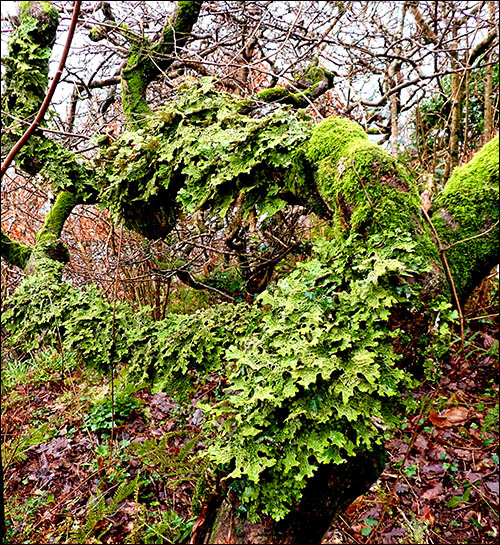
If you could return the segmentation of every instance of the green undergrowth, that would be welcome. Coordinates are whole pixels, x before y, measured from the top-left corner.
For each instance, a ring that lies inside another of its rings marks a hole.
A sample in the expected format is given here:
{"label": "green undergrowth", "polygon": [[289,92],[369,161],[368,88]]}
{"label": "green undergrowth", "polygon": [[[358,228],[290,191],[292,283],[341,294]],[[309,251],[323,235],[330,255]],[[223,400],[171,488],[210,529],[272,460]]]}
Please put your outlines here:
{"label": "green undergrowth", "polygon": [[[108,375],[80,367],[72,354],[62,354],[54,349],[47,349],[22,359],[19,366],[13,358],[2,360],[2,417],[3,421],[2,462],[6,485],[6,543],[106,543],[117,526],[130,519],[132,523],[119,534],[124,543],[186,542],[194,523],[185,506],[180,510],[166,497],[163,502],[154,490],[165,488],[175,492],[182,484],[192,487],[207,466],[195,451],[201,438],[186,427],[184,413],[189,407],[179,404],[179,413],[172,417],[177,429],[163,434],[161,439],[140,437],[133,442],[123,436],[122,429],[139,421],[149,423],[150,418],[144,401],[127,379],[122,366],[116,369],[113,395]],[[45,480],[40,479],[32,460],[41,458],[39,452],[44,452],[51,464],[51,472]],[[64,455],[54,460],[51,451],[53,445],[65,445]],[[111,405],[114,405],[114,438],[110,441],[111,427]],[[52,513],[57,510],[57,519]]]}

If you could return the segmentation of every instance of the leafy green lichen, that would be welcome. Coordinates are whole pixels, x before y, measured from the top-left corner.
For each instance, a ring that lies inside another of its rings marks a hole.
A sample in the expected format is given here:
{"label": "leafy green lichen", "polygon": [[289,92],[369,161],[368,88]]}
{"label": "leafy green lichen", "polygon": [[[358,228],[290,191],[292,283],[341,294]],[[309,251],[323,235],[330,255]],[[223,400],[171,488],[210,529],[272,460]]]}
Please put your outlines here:
{"label": "leafy green lichen", "polygon": [[239,114],[239,101],[227,94],[217,91],[210,79],[204,79],[200,82],[189,81],[180,89],[176,98],[150,118],[146,126],[138,131],[126,133],[111,146],[103,150],[95,164],[103,167],[102,184],[102,199],[108,203],[115,218],[124,220],[127,225],[150,237],[160,237],[171,229],[177,210],[181,208],[189,212],[208,206],[224,214],[241,193],[245,195],[244,206],[268,206],[273,201],[282,207],[286,204],[283,198],[288,189],[283,180],[293,166],[293,155],[295,148],[309,137],[313,120],[302,114],[281,109],[266,118],[256,119]]}
{"label": "leafy green lichen", "polygon": [[[20,8],[20,23],[9,38],[7,55],[2,59],[2,64],[5,68],[5,86],[2,93],[2,109],[21,119],[30,119],[38,110],[44,98],[48,80],[48,69],[52,46],[55,40],[58,23],[58,11],[48,2],[22,2]],[[19,125],[16,129],[16,134],[24,132],[24,128]]]}
{"label": "leafy green lichen", "polygon": [[229,384],[227,398],[215,407],[203,406],[216,437],[208,449],[210,459],[231,471],[227,479],[237,481],[241,500],[251,519],[257,518],[259,513],[267,513],[278,521],[287,514],[295,501],[299,500],[308,481],[322,464],[342,464],[348,458],[383,441],[380,429],[394,421],[393,405],[412,384],[412,378],[396,366],[399,359],[391,344],[398,334],[386,326],[392,311],[413,305],[418,298],[419,286],[407,283],[409,278],[419,276],[429,266],[416,252],[416,245],[407,232],[389,232],[364,240],[354,232],[345,240],[316,240],[314,257],[258,297],[265,312],[258,327],[251,334],[236,339],[227,351]]}

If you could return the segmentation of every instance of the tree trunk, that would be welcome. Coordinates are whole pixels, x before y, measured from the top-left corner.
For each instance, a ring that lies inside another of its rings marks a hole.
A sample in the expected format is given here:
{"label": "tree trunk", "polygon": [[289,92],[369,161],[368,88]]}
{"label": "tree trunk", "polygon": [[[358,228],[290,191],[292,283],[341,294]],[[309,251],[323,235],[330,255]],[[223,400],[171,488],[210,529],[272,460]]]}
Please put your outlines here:
{"label": "tree trunk", "polygon": [[252,544],[318,544],[328,530],[333,520],[340,514],[358,497],[366,492],[383,471],[385,463],[385,452],[383,447],[378,447],[372,452],[363,452],[343,464],[323,466],[309,482],[300,501],[285,518],[278,522],[273,521],[270,517],[263,515],[260,523],[252,523],[238,514],[239,500],[234,494],[228,493],[219,507],[213,525],[204,535],[200,534],[193,536],[191,543],[231,544],[235,543]]}
{"label": "tree trunk", "polygon": [[[450,66],[454,71],[451,75],[451,113],[449,143],[449,156],[443,176],[444,181],[446,181],[454,168],[459,164],[459,147],[462,119],[462,113],[464,89],[464,74],[458,72],[459,67],[458,60],[458,43],[455,39],[453,43],[454,50],[450,51],[452,61]],[[452,28],[454,37],[456,37],[459,29],[455,23]]]}
{"label": "tree trunk", "polygon": [[[483,144],[489,141],[493,135],[494,126],[493,119],[494,114],[493,109],[493,64],[492,66],[493,58],[491,51],[486,58],[484,93],[484,133]],[[491,21],[494,21],[495,11],[495,2],[489,1],[488,6],[489,14]]]}

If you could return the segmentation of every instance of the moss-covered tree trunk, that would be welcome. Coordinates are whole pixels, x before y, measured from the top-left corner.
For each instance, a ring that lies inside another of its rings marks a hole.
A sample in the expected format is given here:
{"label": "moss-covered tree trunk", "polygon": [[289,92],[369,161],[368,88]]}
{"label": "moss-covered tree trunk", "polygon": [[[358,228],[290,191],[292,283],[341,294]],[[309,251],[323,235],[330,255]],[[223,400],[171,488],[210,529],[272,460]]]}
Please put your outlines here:
{"label": "moss-covered tree trunk", "polygon": [[[394,419],[394,405],[412,382],[408,373],[428,352],[451,301],[450,281],[440,259],[445,251],[459,300],[463,302],[498,259],[498,137],[490,142],[466,165],[455,170],[430,212],[439,241],[421,211],[417,189],[396,159],[371,142],[358,124],[334,117],[317,124],[302,111],[277,106],[264,117],[253,115],[252,103],[221,92],[211,80],[187,81],[168,105],[152,114],[145,102],[145,91],[155,74],[147,52],[170,53],[189,33],[200,10],[200,2],[182,2],[159,41],[143,48],[134,43],[122,74],[122,95],[132,129],[101,150],[92,161],[82,161],[38,133],[17,159],[18,167],[40,175],[59,193],[33,248],[18,244],[2,233],[2,258],[27,270],[27,278],[7,304],[2,320],[13,340],[35,348],[43,330],[44,342],[79,352],[82,358],[104,367],[109,363],[108,345],[112,322],[116,356],[129,363],[130,380],[152,382],[176,395],[182,395],[191,374],[225,372],[229,385],[224,402],[205,408],[206,433],[213,438],[206,452],[213,466],[224,471],[222,499],[193,537],[194,542],[227,543],[318,543],[334,517],[374,482],[384,466],[381,430]],[[58,240],[66,220],[76,203],[103,202],[116,220],[152,239],[170,233],[179,215],[200,210],[238,218],[254,208],[265,218],[292,202],[330,221],[330,236],[316,239],[311,259],[262,293],[254,306],[224,305],[188,316],[170,316],[158,322],[122,303],[113,309],[91,290],[82,293],[60,279],[66,255]],[[40,103],[44,88],[30,86],[22,79],[29,64],[47,79],[48,53],[37,48],[51,46],[55,30],[54,13],[46,2],[23,4],[19,27],[10,40],[4,109],[15,116],[32,114]],[[20,130],[13,124],[5,136],[8,145]]]}

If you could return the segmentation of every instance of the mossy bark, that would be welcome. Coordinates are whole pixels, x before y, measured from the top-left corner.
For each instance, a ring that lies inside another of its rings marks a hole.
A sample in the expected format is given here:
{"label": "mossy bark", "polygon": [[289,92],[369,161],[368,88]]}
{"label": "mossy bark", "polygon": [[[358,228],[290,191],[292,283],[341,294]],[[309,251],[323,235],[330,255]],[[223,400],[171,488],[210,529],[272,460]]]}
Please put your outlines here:
{"label": "mossy bark", "polygon": [[24,269],[26,266],[30,257],[32,250],[30,247],[11,240],[2,230],[1,235],[1,256],[10,264]]}
{"label": "mossy bark", "polygon": [[443,245],[448,248],[446,253],[459,298],[463,303],[478,283],[499,261],[498,241],[499,237],[499,139],[498,135],[473,156],[471,162],[455,169],[444,189],[437,197],[433,205],[431,218]]}
{"label": "mossy bark", "polygon": [[[5,85],[2,95],[2,109],[6,114],[9,123],[2,135],[2,149],[9,150],[25,131],[26,127],[21,121],[31,120],[37,113],[44,99],[47,90],[50,53],[55,40],[58,23],[58,11],[48,2],[22,2],[20,8],[19,25],[9,39],[8,54],[2,61],[6,68],[4,80]],[[15,157],[16,166],[31,175],[39,174],[54,191],[71,190],[79,194],[80,198],[93,203],[97,194],[93,178],[93,171],[88,165],[58,143],[45,137],[41,131],[36,131]]]}
{"label": "mossy bark", "polygon": [[[146,88],[158,72],[144,52],[171,53],[175,43],[182,46],[198,16],[201,2],[180,2],[178,12],[158,43],[131,49],[123,74],[124,107],[130,121],[145,123],[142,129],[124,136],[102,152],[92,165],[78,163],[74,157],[40,135],[35,136],[18,159],[19,165],[30,173],[41,172],[54,187],[61,191],[38,236],[35,250],[13,242],[2,234],[2,254],[9,262],[35,272],[38,265],[52,270],[51,283],[60,279],[61,267],[46,257],[64,260],[66,256],[59,239],[63,225],[74,206],[91,195],[99,198],[131,226],[150,237],[160,237],[172,230],[180,210],[209,209],[229,215],[236,201],[242,206],[269,206],[281,201],[298,203],[332,221],[337,236],[346,239],[354,233],[369,243],[389,232],[408,233],[415,243],[415,253],[431,267],[412,281],[421,283],[420,301],[411,300],[405,308],[392,314],[387,327],[405,329],[410,338],[398,348],[407,360],[415,340],[429,330],[428,318],[413,313],[413,303],[423,303],[448,290],[435,240],[421,213],[418,192],[398,162],[369,140],[359,125],[339,118],[328,119],[313,127],[311,120],[288,110],[280,110],[263,120],[242,115],[239,102],[215,91],[204,83],[187,98],[180,96],[179,103],[152,116],[146,102]],[[470,164],[458,169],[436,201],[432,217],[442,242],[450,247],[447,254],[461,298],[465,298],[484,273],[499,259],[496,243],[498,236],[498,138],[479,152]],[[381,452],[363,452],[341,465],[322,466],[307,485],[303,498],[280,523],[264,517],[261,524],[251,524],[238,515],[238,500],[228,495],[219,512],[208,542],[279,543],[318,543],[334,517],[369,486],[382,470]],[[23,112],[23,96],[34,113],[44,92],[23,84],[16,89],[15,80],[26,55],[13,47],[9,51],[10,80],[6,94],[7,110],[14,115]],[[36,12],[38,33],[28,33],[25,39],[50,44],[54,39],[42,32],[47,5],[43,2],[39,12],[30,8],[21,18],[21,27]],[[38,69],[45,86],[47,63]],[[125,344],[127,355],[133,357],[133,343]],[[129,329],[124,325],[117,335],[126,338]],[[146,330],[153,336],[156,327],[151,323]]]}
{"label": "mossy bark", "polygon": [[37,244],[47,244],[56,241],[60,236],[65,222],[74,208],[78,203],[78,198],[72,192],[64,191],[59,193],[50,212],[46,216],[44,225],[41,230],[37,233],[36,238]]}

